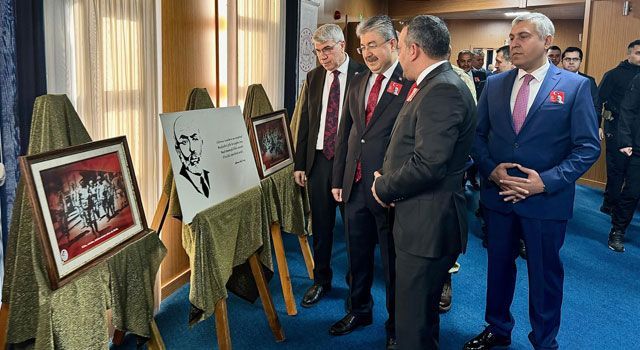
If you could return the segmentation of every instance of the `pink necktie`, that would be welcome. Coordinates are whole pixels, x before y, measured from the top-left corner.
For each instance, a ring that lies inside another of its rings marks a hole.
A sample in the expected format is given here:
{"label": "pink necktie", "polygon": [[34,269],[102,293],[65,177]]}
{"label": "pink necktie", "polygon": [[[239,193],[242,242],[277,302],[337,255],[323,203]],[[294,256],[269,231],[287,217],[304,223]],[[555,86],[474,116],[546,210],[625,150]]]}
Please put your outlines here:
{"label": "pink necktie", "polygon": [[518,134],[523,126],[527,113],[527,108],[530,90],[529,84],[534,77],[530,74],[525,74],[523,83],[520,88],[516,97],[512,115],[513,115],[513,120],[515,133]]}

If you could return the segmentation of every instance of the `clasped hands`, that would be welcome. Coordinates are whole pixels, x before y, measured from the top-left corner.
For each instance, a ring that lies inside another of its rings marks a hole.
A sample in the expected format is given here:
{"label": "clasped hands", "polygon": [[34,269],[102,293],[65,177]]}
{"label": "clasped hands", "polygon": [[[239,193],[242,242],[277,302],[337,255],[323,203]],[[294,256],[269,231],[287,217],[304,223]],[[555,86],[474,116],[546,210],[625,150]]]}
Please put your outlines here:
{"label": "clasped hands", "polygon": [[[498,185],[500,189],[499,195],[500,194],[505,202],[509,202],[516,203],[534,195],[544,192],[545,188],[544,184],[539,174],[535,170],[524,167],[516,163],[500,163],[490,174],[489,179]],[[507,169],[516,168],[528,176],[526,178],[510,176],[507,172]]]}

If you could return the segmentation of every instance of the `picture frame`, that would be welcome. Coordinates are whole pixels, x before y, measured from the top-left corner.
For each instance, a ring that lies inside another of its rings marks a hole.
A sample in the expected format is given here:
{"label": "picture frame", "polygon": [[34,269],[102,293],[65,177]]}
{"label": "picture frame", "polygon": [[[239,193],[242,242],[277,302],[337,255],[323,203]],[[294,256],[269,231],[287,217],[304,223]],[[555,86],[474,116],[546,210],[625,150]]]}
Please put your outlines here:
{"label": "picture frame", "polygon": [[288,121],[286,109],[276,111],[250,119],[249,132],[256,165],[260,178],[263,179],[293,163],[294,151],[291,134]]}
{"label": "picture frame", "polygon": [[42,246],[51,289],[56,290],[151,232],[147,224],[126,138],[123,136],[33,155],[20,157],[20,165],[33,210],[34,222],[39,240]]}

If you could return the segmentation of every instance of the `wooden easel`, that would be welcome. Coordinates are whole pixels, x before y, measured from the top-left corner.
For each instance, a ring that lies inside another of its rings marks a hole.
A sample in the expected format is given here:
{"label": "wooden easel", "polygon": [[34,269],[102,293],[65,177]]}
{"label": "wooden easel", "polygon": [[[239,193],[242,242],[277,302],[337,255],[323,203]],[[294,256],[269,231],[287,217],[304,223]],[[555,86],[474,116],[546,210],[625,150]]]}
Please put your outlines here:
{"label": "wooden easel", "polygon": [[[285,335],[282,327],[279,321],[261,264],[256,252],[249,257],[248,261],[257,286],[260,298],[271,330],[277,342],[285,341]],[[229,350],[232,348],[228,318],[227,303],[225,297],[216,303],[214,312],[215,318],[216,331],[219,349],[224,350]],[[155,212],[151,228],[160,234],[169,210],[169,195],[163,192]],[[154,321],[152,324],[152,332],[158,329]],[[152,348],[153,336],[148,345],[150,350],[157,348]],[[285,261],[285,266],[288,275],[288,268]],[[291,288],[290,279],[288,279],[289,288]],[[164,349],[164,345],[162,342],[162,347],[157,349]],[[282,241],[280,236],[280,243],[282,246]]]}

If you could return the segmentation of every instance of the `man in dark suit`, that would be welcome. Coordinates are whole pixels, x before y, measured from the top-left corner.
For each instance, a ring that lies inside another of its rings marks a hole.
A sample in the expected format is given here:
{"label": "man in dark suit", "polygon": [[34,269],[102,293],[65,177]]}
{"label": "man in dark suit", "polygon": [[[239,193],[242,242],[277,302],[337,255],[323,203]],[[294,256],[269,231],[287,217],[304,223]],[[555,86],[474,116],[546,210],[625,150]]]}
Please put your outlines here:
{"label": "man in dark suit", "polygon": [[598,158],[600,149],[597,131],[597,120],[593,107],[588,79],[558,68],[550,63],[546,55],[555,31],[552,22],[542,14],[532,13],[514,18],[510,35],[510,51],[512,62],[518,69],[489,77],[485,90],[478,104],[478,125],[472,154],[479,164],[482,183],[480,197],[488,230],[488,277],[485,321],[490,325],[482,332],[464,345],[467,350],[489,349],[510,344],[514,321],[510,308],[515,289],[516,273],[519,239],[523,239],[527,248],[527,262],[529,281],[529,310],[532,330],[528,337],[535,349],[558,349],[556,337],[560,324],[564,274],[559,252],[563,244],[568,219],[572,216],[575,182]]}
{"label": "man in dark suit", "polygon": [[370,71],[358,75],[351,81],[341,121],[334,164],[332,192],[336,201],[345,203],[345,224],[351,280],[349,297],[351,308],[347,315],[330,328],[330,333],[334,335],[346,334],[358,327],[372,323],[372,304],[371,289],[373,278],[375,245],[379,242],[386,289],[387,310],[389,315],[386,325],[388,347],[395,343],[394,303],[395,287],[395,252],[390,227],[388,210],[377,203],[370,192],[374,171],[381,168],[393,125],[413,82],[402,78],[403,68],[398,64],[397,37],[391,19],[387,16],[375,16],[360,23],[356,30],[361,44],[358,49]]}
{"label": "man in dark suit", "polygon": [[[562,67],[566,70],[581,75],[589,80],[590,90],[596,115],[599,116],[600,114],[598,110],[599,103],[598,100],[598,89],[594,78],[590,76],[579,71],[583,58],[583,53],[581,49],[577,47],[567,47],[562,54]],[[599,138],[602,139],[602,136],[599,131]],[[599,127],[601,122],[599,119],[598,124]]]}
{"label": "man in dark suit", "polygon": [[300,123],[298,132],[296,152],[294,158],[294,177],[297,184],[303,187],[308,183],[311,209],[314,259],[314,283],[304,295],[301,305],[307,308],[318,302],[331,288],[332,270],[330,265],[337,203],[332,196],[331,187],[336,138],[342,106],[350,80],[356,74],[364,69],[363,65],[349,59],[344,50],[345,46],[344,36],[341,29],[336,24],[327,24],[318,28],[312,37],[317,57],[322,65],[308,72],[306,81],[308,86],[306,100],[302,108]]}
{"label": "man in dark suit", "polygon": [[374,197],[382,206],[395,205],[395,216],[393,230],[396,253],[396,331],[398,345],[402,349],[437,349],[439,341],[439,301],[448,271],[467,244],[467,217],[462,179],[474,136],[476,107],[472,96],[465,84],[452,69],[448,61],[450,37],[448,29],[442,20],[434,16],[420,15],[409,21],[400,34],[399,43],[399,60],[406,78],[415,81],[398,116],[384,160],[381,174],[376,171],[372,190]]}

